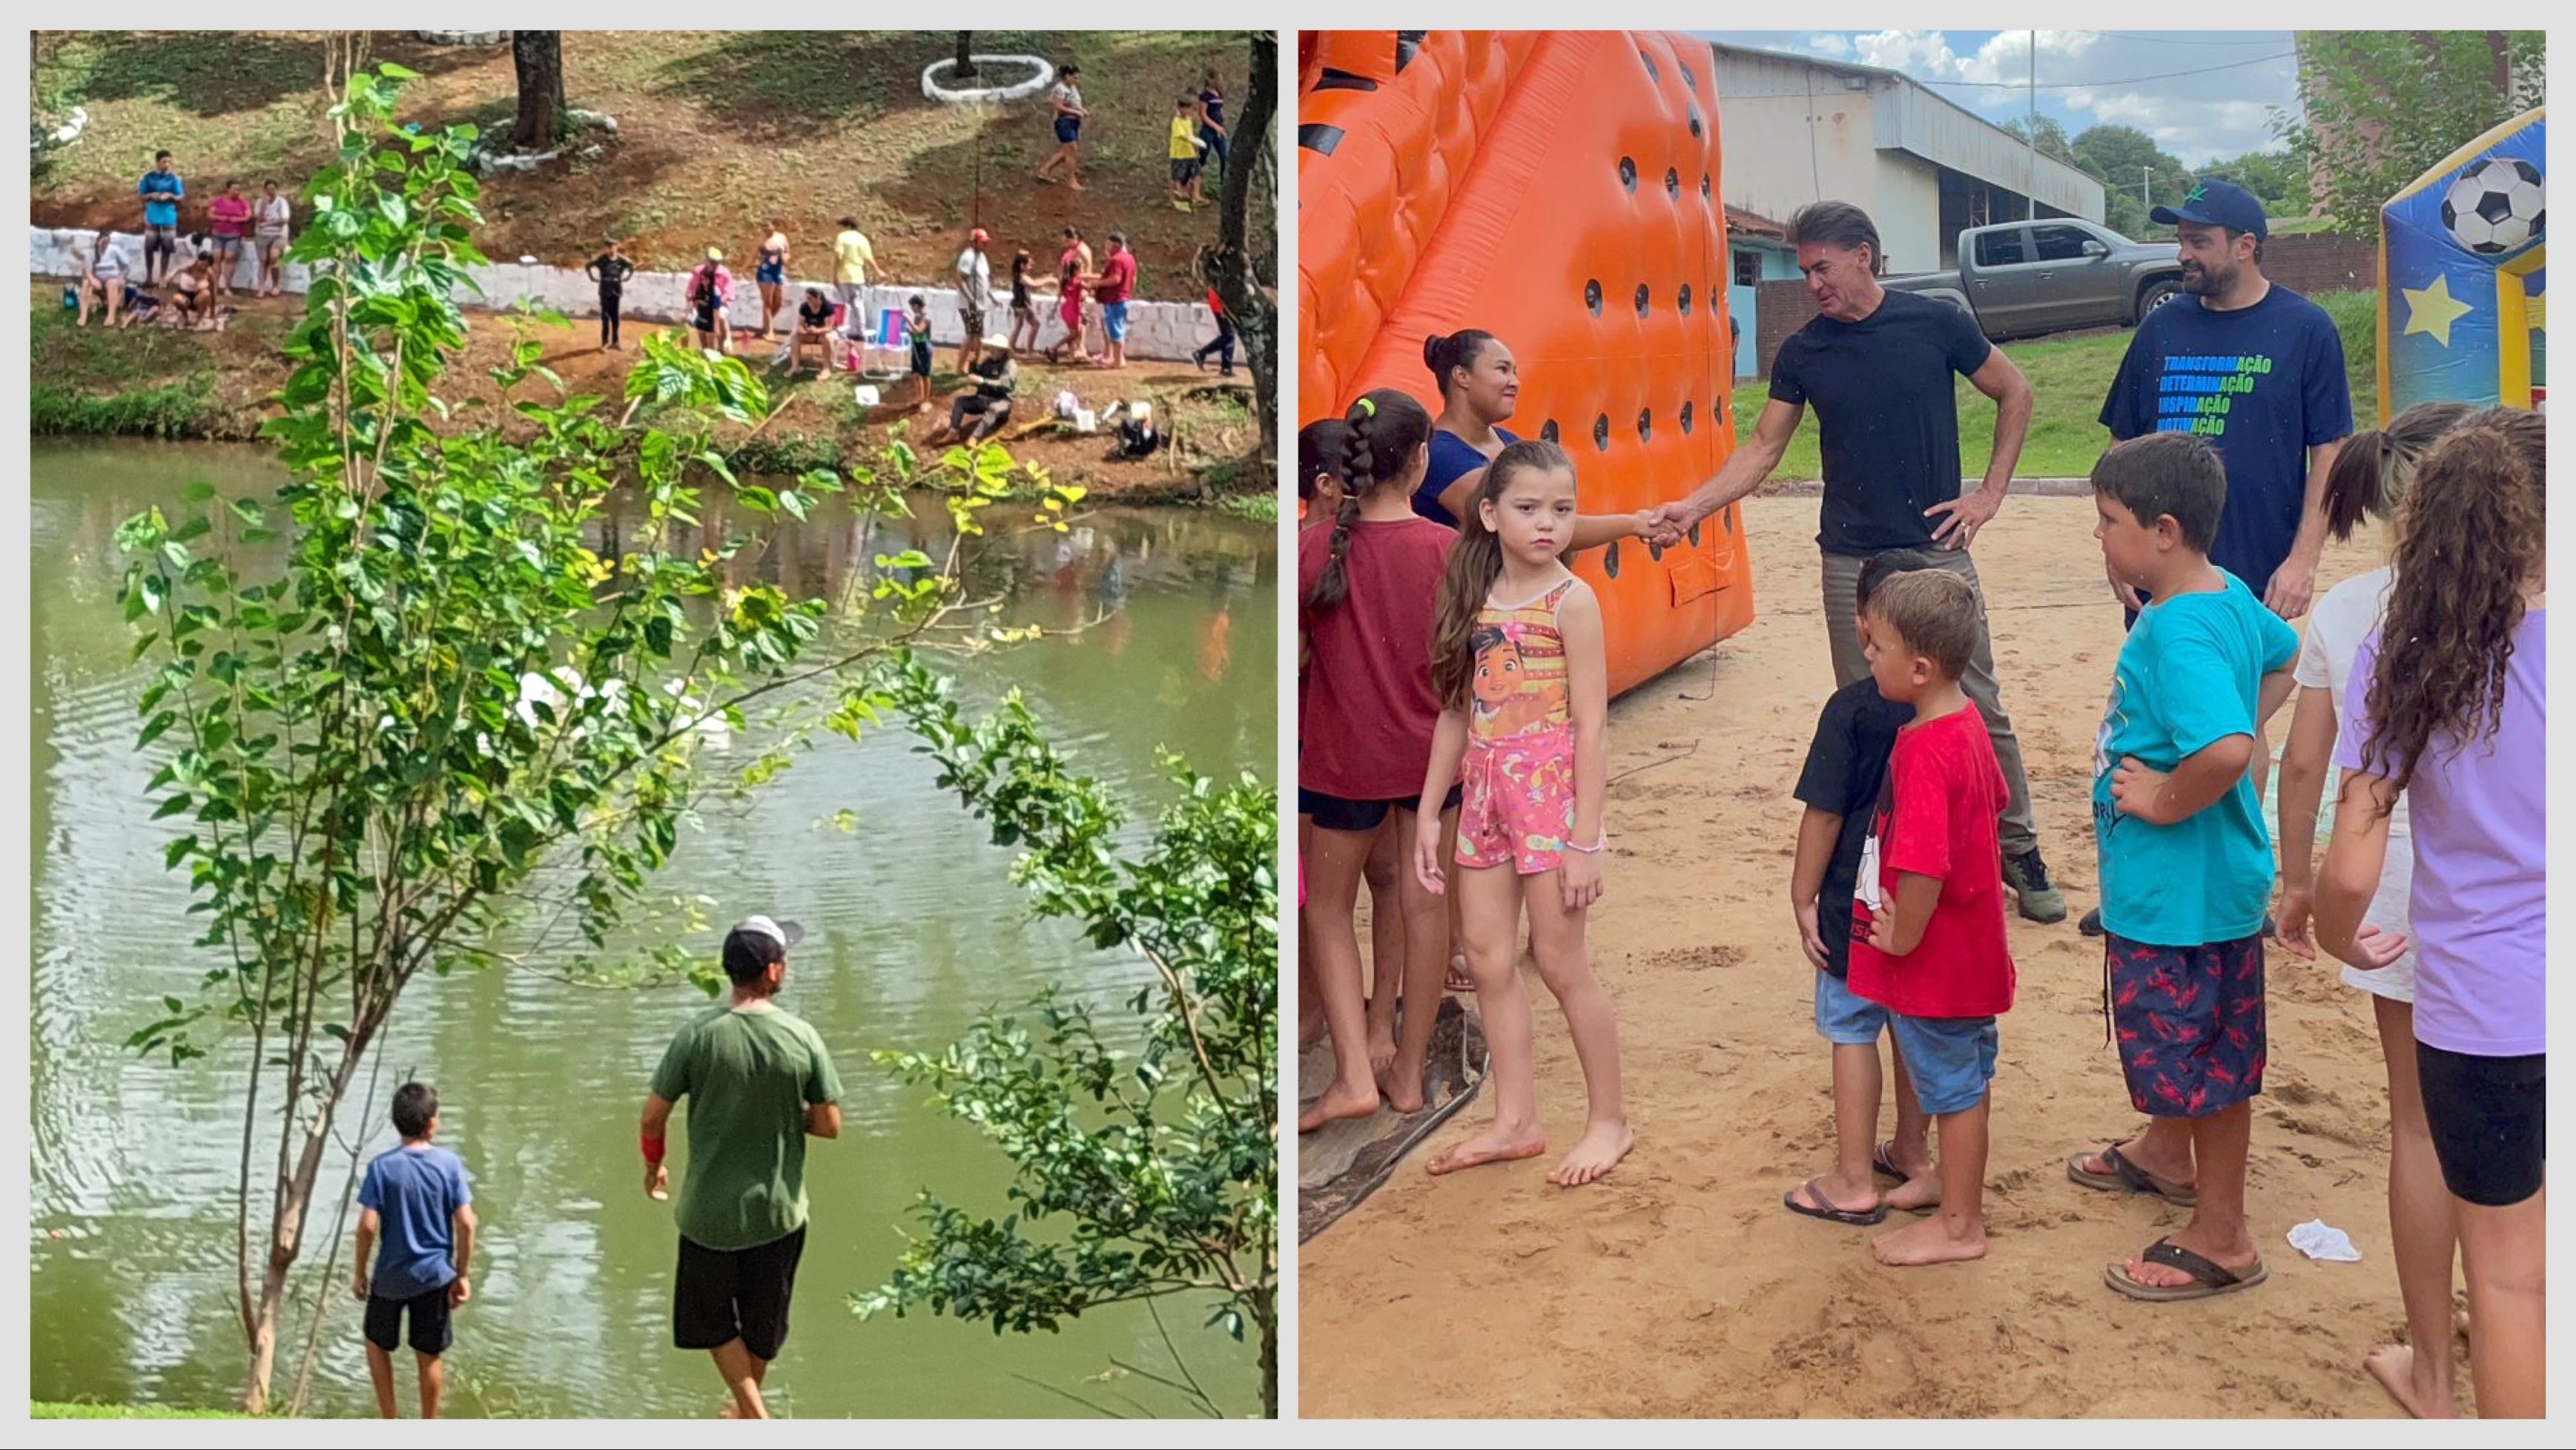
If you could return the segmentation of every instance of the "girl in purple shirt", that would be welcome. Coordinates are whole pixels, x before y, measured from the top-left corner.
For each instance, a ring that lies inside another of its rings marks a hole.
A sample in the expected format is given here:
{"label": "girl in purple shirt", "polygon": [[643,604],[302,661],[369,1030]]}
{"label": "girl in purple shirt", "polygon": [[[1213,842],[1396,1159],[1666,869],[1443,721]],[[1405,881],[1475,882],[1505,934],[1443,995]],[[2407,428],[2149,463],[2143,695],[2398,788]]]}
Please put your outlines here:
{"label": "girl in purple shirt", "polygon": [[2336,762],[2345,773],[2315,908],[2318,943],[2356,968],[2380,970],[2406,950],[2407,939],[2361,924],[2388,852],[2389,813],[2401,791],[2409,801],[2414,874],[2408,910],[2418,962],[2414,1029],[2417,1069],[2436,1156],[2455,1211],[2470,1303],[2471,1369],[2481,1418],[2544,1414],[2545,1080],[2545,430],[2540,414],[2496,408],[2469,420],[2425,457],[2407,502],[2383,627],[2356,656]]}

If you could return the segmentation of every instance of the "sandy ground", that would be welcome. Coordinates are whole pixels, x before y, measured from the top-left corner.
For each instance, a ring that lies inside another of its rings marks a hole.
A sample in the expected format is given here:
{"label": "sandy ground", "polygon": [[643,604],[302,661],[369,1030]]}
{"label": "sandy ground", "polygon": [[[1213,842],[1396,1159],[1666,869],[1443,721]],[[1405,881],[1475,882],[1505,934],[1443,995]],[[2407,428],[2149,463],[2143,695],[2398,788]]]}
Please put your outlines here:
{"label": "sandy ground", "polygon": [[[2179,1306],[2134,1304],[2103,1285],[2101,1270],[2183,1223],[2185,1211],[2073,1186],[2062,1160],[2135,1126],[2101,1016],[2101,950],[2073,922],[2096,898],[2088,799],[2091,746],[2121,635],[2082,498],[2015,498],[1977,544],[2007,705],[2024,745],[2046,853],[2075,910],[2062,926],[2012,925],[2019,1000],[2003,1021],[1988,1173],[1989,1254],[1981,1263],[1926,1269],[1879,1269],[1860,1230],[1790,1216],[1780,1196],[1830,1163],[1830,1067],[1784,897],[1798,812],[1790,791],[1830,678],[1819,616],[1814,500],[1760,497],[1747,504],[1759,616],[1749,631],[1616,702],[1611,715],[1610,892],[1592,919],[1592,959],[1619,1008],[1636,1153],[1599,1185],[1565,1192],[1543,1181],[1555,1155],[1433,1180],[1420,1163],[1487,1120],[1490,1103],[1472,1103],[1370,1199],[1301,1250],[1300,1410],[1307,1416],[2377,1416],[2397,1413],[2360,1361],[2402,1323],[2385,1220],[2385,1078],[2366,1000],[2324,967],[2274,952],[2270,967],[2271,1056],[2253,1144],[2249,1201],[2271,1281],[2248,1293]],[[1580,1133],[1582,1082],[1555,1006],[1531,971],[1542,1109],[1558,1154]],[[2316,1216],[2353,1234],[2361,1264],[2310,1264],[2284,1241],[2290,1226]],[[2319,589],[2374,562],[2358,547],[2329,552]]]}

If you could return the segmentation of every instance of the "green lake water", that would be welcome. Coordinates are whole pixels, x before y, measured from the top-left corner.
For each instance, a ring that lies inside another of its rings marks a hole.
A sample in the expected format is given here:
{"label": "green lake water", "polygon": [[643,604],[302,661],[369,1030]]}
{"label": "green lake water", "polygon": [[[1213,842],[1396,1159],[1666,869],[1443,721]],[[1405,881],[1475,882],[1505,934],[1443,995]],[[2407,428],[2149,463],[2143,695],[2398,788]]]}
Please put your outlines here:
{"label": "green lake water", "polygon": [[[238,1393],[245,1359],[232,1283],[241,1052],[174,1071],[121,1045],[168,993],[188,996],[211,958],[195,949],[184,876],[167,873],[145,786],[161,751],[133,748],[140,677],[117,601],[116,523],[204,478],[228,494],[267,492],[277,478],[266,456],[248,448],[38,443],[32,465],[34,900],[31,1390],[34,1398],[223,1407]],[[997,849],[898,731],[855,745],[832,737],[746,805],[712,810],[656,885],[710,896],[715,923],[761,911],[808,925],[781,1002],[821,1029],[845,1083],[843,1136],[808,1155],[812,1216],[790,1339],[768,1382],[774,1412],[802,1417],[1081,1415],[1058,1391],[1165,1416],[1188,1414],[1186,1402],[1110,1361],[1170,1375],[1173,1358],[1144,1308],[1118,1305],[1050,1335],[1015,1335],[939,1318],[856,1320],[846,1297],[879,1282],[898,1256],[916,1190],[999,1209],[1005,1160],[868,1061],[870,1049],[943,1046],[986,1007],[1015,1005],[1055,980],[1106,1006],[1150,975],[1139,962],[1087,951],[1067,929],[1030,920]],[[447,1362],[451,1415],[704,1416],[723,1401],[707,1356],[671,1348],[668,1318],[675,1245],[668,1207],[643,1197],[633,1126],[650,1071],[670,1033],[704,1001],[691,989],[608,993],[498,970],[419,982],[404,996],[385,1047],[382,1098],[411,1071],[441,1092],[442,1139],[469,1167],[480,1221],[474,1288]],[[966,662],[959,689],[976,706],[1017,685],[1076,765],[1122,791],[1138,834],[1166,793],[1154,750],[1167,744],[1210,775],[1275,768],[1275,537],[1271,527],[1178,510],[1106,510],[1062,535],[997,527],[968,588],[1004,600],[1000,621],[1087,629]],[[933,502],[911,523],[861,520],[838,508],[774,532],[757,568],[796,591],[839,591],[878,554],[944,540],[946,514]],[[345,1245],[318,1283],[337,1296],[310,1414],[372,1414]],[[1201,1326],[1206,1304],[1170,1303],[1161,1316],[1191,1370],[1232,1413],[1258,1412],[1252,1350]],[[396,1141],[376,1101],[343,1114],[369,1156]],[[318,1203],[337,1205],[347,1158],[335,1153]],[[328,1215],[297,1276],[328,1248]],[[854,835],[825,822],[845,808],[859,818]]]}

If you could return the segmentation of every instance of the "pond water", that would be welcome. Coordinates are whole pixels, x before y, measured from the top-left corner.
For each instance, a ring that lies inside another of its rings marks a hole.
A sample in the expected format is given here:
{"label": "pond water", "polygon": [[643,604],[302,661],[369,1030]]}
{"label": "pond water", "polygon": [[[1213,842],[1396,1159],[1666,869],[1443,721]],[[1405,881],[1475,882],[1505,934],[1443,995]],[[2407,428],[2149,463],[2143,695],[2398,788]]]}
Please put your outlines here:
{"label": "pond water", "polygon": [[[210,959],[195,948],[184,877],[165,873],[145,785],[160,752],[133,749],[140,678],[117,601],[116,523],[204,478],[228,495],[266,492],[278,477],[264,453],[240,448],[38,443],[32,465],[34,966],[32,1032],[32,1396],[222,1408],[237,1395],[245,1358],[233,1292],[233,1197],[239,1145],[239,1059],[172,1070],[122,1047],[167,993],[189,995]],[[773,1412],[806,1417],[1080,1415],[1068,1392],[1133,1413],[1188,1414],[1184,1400],[1111,1362],[1170,1376],[1174,1356],[1142,1306],[1114,1306],[1052,1335],[1016,1335],[940,1318],[856,1320],[847,1296],[878,1284],[901,1250],[912,1197],[925,1186],[974,1207],[1000,1207],[1005,1160],[868,1061],[871,1048],[936,1049],[988,1007],[1016,1005],[1053,980],[1104,1003],[1147,978],[1142,964],[1088,951],[1065,929],[1029,920],[1008,863],[897,731],[855,745],[832,737],[746,805],[711,812],[657,884],[712,897],[711,956],[724,921],[761,911],[808,925],[781,1001],[821,1029],[845,1082],[844,1135],[808,1155],[812,1217],[790,1341],[769,1379]],[[704,1001],[690,988],[611,993],[500,970],[419,982],[396,1011],[377,1099],[343,1114],[369,1156],[395,1142],[382,1102],[412,1072],[441,1092],[441,1136],[472,1173],[480,1221],[474,1289],[448,1360],[449,1414],[703,1417],[723,1403],[708,1357],[671,1348],[668,1317],[675,1244],[668,1206],[644,1198],[632,1127],[651,1069],[672,1030]],[[1061,535],[999,527],[968,585],[1004,601],[1002,621],[1088,629],[967,662],[960,693],[980,707],[1016,684],[1078,767],[1117,788],[1141,823],[1168,794],[1154,751],[1167,744],[1210,775],[1274,771],[1275,549],[1272,527],[1184,511],[1108,509]],[[829,510],[772,534],[760,571],[809,592],[839,590],[877,554],[941,539],[946,515],[934,502],[907,526]],[[344,1243],[318,1284],[335,1296],[310,1414],[372,1414]],[[1231,1413],[1258,1412],[1252,1350],[1201,1326],[1207,1305],[1174,1302],[1161,1315],[1188,1368]],[[330,1247],[327,1216],[297,1275]],[[824,822],[844,808],[858,814],[855,834]],[[342,1178],[327,1170],[321,1203],[337,1204]],[[397,1362],[408,1414],[409,1354]]]}

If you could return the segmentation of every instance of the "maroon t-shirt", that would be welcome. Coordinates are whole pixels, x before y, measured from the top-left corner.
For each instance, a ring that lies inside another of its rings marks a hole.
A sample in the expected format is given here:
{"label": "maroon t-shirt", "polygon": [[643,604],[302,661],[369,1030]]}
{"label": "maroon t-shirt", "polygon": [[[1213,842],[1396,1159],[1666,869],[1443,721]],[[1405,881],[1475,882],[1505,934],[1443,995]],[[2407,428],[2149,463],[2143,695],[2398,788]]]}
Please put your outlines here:
{"label": "maroon t-shirt", "polygon": [[1309,527],[1300,535],[1298,555],[1299,622],[1308,644],[1308,661],[1300,690],[1301,787],[1351,800],[1412,800],[1422,788],[1440,708],[1430,683],[1429,656],[1440,582],[1456,531],[1417,517],[1398,521],[1360,521],[1353,525],[1343,563],[1349,592],[1338,605],[1319,611],[1303,603],[1328,560],[1333,527],[1329,519]]}
{"label": "maroon t-shirt", "polygon": [[1875,860],[1864,852],[1863,872],[1876,868],[1881,899],[1892,911],[1900,872],[1937,878],[1941,893],[1916,950],[1904,957],[1893,957],[1855,936],[1850,949],[1849,986],[1855,994],[1912,1018],[1972,1018],[2001,1014],[2012,1005],[2017,977],[2007,944],[2000,874],[1999,817],[2008,800],[2008,788],[1980,713],[1973,703],[1949,715],[1903,728],[1893,748],[1873,825]]}
{"label": "maroon t-shirt", "polygon": [[1112,255],[1102,267],[1096,289],[1097,298],[1104,306],[1123,303],[1128,300],[1135,282],[1137,266],[1132,252],[1122,251]]}

